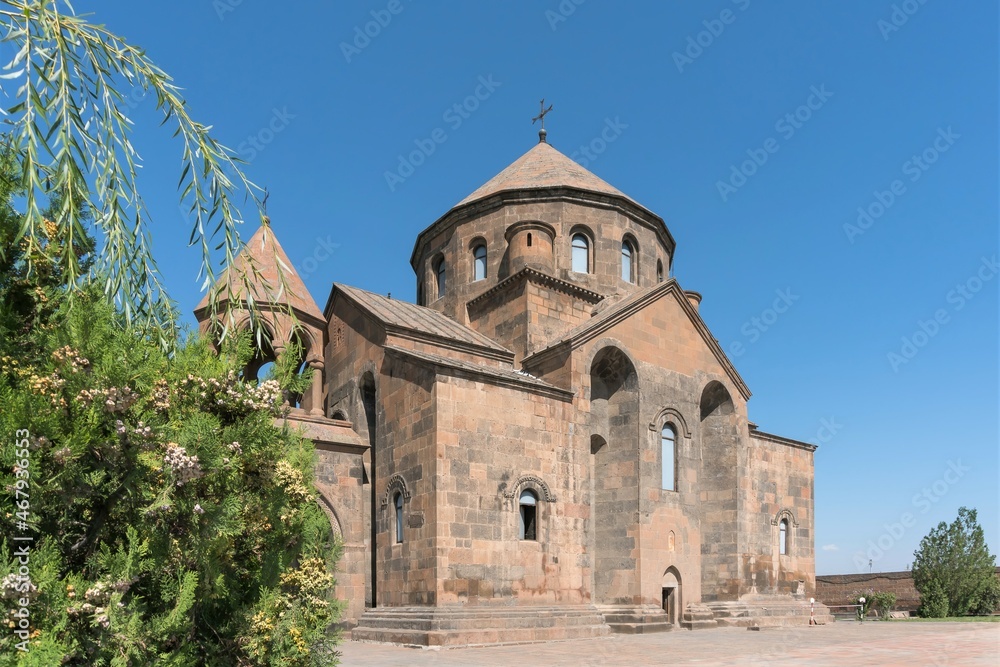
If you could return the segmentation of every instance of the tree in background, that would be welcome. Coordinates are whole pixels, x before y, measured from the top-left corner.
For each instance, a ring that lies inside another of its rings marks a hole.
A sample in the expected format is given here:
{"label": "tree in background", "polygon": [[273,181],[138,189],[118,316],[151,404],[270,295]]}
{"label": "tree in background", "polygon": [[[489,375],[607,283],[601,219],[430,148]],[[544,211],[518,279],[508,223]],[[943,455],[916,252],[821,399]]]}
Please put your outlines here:
{"label": "tree in background", "polygon": [[961,507],[956,520],[950,524],[942,522],[921,540],[912,568],[914,584],[921,595],[920,615],[927,617],[960,616],[970,614],[988,614],[993,612],[1000,600],[1000,585],[997,580],[995,556],[990,553],[981,527],[978,523],[976,510]]}

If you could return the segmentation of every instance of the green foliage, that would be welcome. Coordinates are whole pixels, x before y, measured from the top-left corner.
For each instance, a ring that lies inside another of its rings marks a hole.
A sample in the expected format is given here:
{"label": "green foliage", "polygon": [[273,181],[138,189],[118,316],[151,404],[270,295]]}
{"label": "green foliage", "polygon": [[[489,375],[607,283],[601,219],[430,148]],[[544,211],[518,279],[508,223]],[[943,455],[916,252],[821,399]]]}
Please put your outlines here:
{"label": "green foliage", "polygon": [[947,615],[961,616],[978,611],[988,601],[996,581],[995,570],[995,556],[990,553],[981,527],[978,523],[976,510],[961,507],[956,520],[950,524],[942,522],[921,540],[912,568],[915,587],[921,594],[921,615],[938,617]]}
{"label": "green foliage", "polygon": [[918,610],[918,615],[924,618],[944,618],[949,616],[949,602],[948,597],[941,583],[937,580],[930,580],[921,591],[921,601]]}
{"label": "green foliage", "polygon": [[[188,217],[191,244],[201,249],[203,288],[214,284],[217,267],[229,267],[226,284],[210,291],[210,306],[214,313],[223,286],[237,292],[257,323],[257,301],[287,286],[283,274],[260,295],[261,276],[252,258],[245,269],[232,261],[243,246],[237,229],[242,220],[237,201],[240,196],[250,198],[255,208],[262,209],[258,188],[245,177],[234,152],[213,139],[209,127],[192,119],[179,87],[140,49],[103,26],[76,15],[69,2],[54,0],[5,0],[0,7],[0,41],[11,58],[0,71],[0,91],[13,102],[4,115],[12,134],[6,139],[17,160],[16,185],[26,209],[13,237],[13,248],[24,242],[24,264],[29,275],[41,269],[37,257],[56,267],[68,286],[88,278],[118,307],[126,322],[140,327],[166,347],[174,345],[176,316],[159,278],[148,231],[150,216],[139,188],[140,158],[131,139],[130,92],[139,87],[155,101],[156,110],[181,144],[180,202]],[[93,273],[76,252],[80,241],[93,235],[102,242]],[[61,240],[59,247],[45,247],[53,234]],[[47,217],[44,202],[56,202],[57,208]],[[221,262],[217,265],[212,254],[221,250]],[[0,248],[1,257],[9,247],[6,242]]]}
{"label": "green foliage", "polygon": [[890,592],[872,592],[870,595],[870,604],[876,611],[880,619],[885,620],[889,620],[889,616],[897,600],[896,594]]}
{"label": "green foliage", "polygon": [[[121,324],[118,314],[97,294],[85,294],[54,313],[50,326],[32,331],[39,353],[35,359],[0,358],[0,434],[9,443],[19,428],[27,430],[32,579],[30,652],[14,651],[15,636],[5,631],[0,638],[0,667],[34,665],[298,666],[334,665],[336,637],[327,630],[340,611],[332,596],[334,566],[339,550],[312,486],[312,444],[273,420],[283,412],[281,382],[243,383],[237,370],[249,342],[232,338],[219,355],[203,340],[192,338],[168,357],[156,342]],[[13,536],[23,534],[15,515],[15,447],[0,448],[0,516],[0,575],[6,596],[18,566]]]}
{"label": "green foliage", "polygon": [[972,601],[970,613],[982,616],[990,615],[999,610],[1000,610],[1000,579],[994,577],[987,586],[980,591]]}
{"label": "green foliage", "polygon": [[[13,197],[22,194],[18,181],[16,155],[9,147],[0,154],[0,235],[0,248],[7,249],[0,254],[0,327],[6,334],[0,342],[0,354],[15,354],[22,359],[34,358],[38,352],[36,330],[50,328],[56,306],[71,287],[57,257],[65,253],[70,242],[63,234],[62,227],[54,221],[62,205],[58,198],[51,202],[44,212],[43,237],[29,245],[27,238],[16,241],[23,218],[12,206]],[[72,252],[84,270],[89,270],[93,260],[94,241],[87,234],[72,239]],[[85,221],[89,219],[89,210],[84,202],[78,208]]]}

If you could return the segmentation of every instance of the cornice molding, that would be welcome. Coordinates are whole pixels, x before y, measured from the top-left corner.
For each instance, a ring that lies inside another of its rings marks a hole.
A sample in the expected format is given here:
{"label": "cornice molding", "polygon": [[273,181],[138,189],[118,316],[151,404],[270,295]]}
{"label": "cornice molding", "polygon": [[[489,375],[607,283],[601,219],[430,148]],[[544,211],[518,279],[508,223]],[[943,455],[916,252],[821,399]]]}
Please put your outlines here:
{"label": "cornice molding", "polygon": [[812,452],[814,452],[818,449],[818,445],[797,440],[758,430],[755,426],[750,426],[749,431],[750,437],[759,439]]}
{"label": "cornice molding", "polygon": [[662,218],[643,206],[625,196],[595,192],[570,186],[524,188],[505,190],[454,207],[418,234],[411,255],[410,265],[416,270],[420,257],[420,251],[425,239],[431,237],[450,226],[460,224],[472,218],[483,215],[509,204],[532,203],[556,201],[564,201],[614,210],[633,219],[654,232],[668,249],[672,257],[677,244]]}
{"label": "cornice molding", "polygon": [[490,384],[512,388],[554,398],[568,402],[573,399],[574,393],[557,387],[537,378],[519,378],[516,371],[511,370],[509,375],[498,369],[492,369],[484,367],[478,368],[473,364],[430,355],[392,346],[385,346],[384,351],[387,355],[403,358],[407,361],[449,376],[470,375]]}
{"label": "cornice molding", "polygon": [[528,266],[505,278],[491,288],[466,303],[466,309],[475,309],[483,302],[502,292],[511,288],[516,285],[526,281],[543,285],[548,288],[593,304],[597,303],[604,299],[604,296],[592,291]]}

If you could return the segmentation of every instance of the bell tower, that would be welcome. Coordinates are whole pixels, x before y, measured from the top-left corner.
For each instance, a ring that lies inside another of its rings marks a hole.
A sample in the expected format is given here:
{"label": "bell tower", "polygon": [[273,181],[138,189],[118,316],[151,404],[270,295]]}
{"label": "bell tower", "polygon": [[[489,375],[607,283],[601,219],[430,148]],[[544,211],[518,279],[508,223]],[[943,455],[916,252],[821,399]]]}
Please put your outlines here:
{"label": "bell tower", "polygon": [[[264,216],[260,227],[237,256],[232,267],[227,269],[212,288],[218,295],[219,310],[224,311],[227,305],[244,314],[235,317],[237,331],[250,326],[249,301],[253,302],[260,314],[266,338],[257,354],[244,371],[247,378],[255,378],[262,367],[287,353],[295,342],[301,351],[298,367],[312,368],[314,372],[312,383],[293,410],[297,408],[311,416],[324,417],[324,343],[325,319],[276,237],[268,217]],[[222,324],[224,315],[221,311],[213,317],[209,307],[209,294],[206,294],[195,310],[200,332],[205,335]]]}

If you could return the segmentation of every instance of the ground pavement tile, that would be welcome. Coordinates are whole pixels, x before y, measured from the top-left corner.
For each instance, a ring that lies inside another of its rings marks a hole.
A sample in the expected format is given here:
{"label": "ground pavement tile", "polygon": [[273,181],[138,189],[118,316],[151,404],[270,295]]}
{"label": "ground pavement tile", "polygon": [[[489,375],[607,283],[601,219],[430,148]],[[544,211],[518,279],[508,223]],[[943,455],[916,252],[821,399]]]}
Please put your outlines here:
{"label": "ground pavement tile", "polygon": [[821,626],[765,629],[758,631],[732,628],[698,631],[679,631],[646,635],[614,635],[606,638],[527,644],[447,649],[437,650],[345,641],[341,649],[343,667],[462,667],[498,667],[525,664],[583,667],[615,666],[638,667],[669,665],[780,667],[807,665],[818,667],[917,666],[940,667],[1000,667],[1000,623],[930,623],[905,622],[873,623],[842,622]]}

